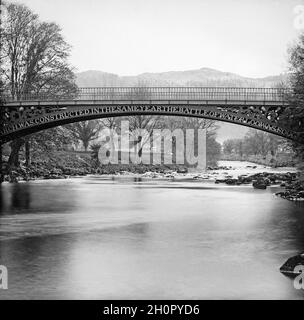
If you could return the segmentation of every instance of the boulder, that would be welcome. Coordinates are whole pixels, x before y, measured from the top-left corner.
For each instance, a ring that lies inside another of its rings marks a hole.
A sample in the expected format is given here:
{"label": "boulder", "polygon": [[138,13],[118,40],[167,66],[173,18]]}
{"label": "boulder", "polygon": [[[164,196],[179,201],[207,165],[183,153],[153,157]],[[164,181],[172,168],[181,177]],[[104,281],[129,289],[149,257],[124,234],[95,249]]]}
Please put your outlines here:
{"label": "boulder", "polygon": [[188,169],[185,167],[180,167],[177,169],[177,173],[182,173],[183,174],[188,173]]}
{"label": "boulder", "polygon": [[254,180],[252,184],[252,186],[256,189],[266,189],[268,184],[267,181],[266,181],[263,179],[257,179],[259,180]]}
{"label": "boulder", "polygon": [[226,180],[226,184],[231,185],[235,185],[239,184],[239,183],[238,179],[233,178],[229,178],[227,179]]}
{"label": "boulder", "polygon": [[217,184],[222,183],[226,183],[227,179],[216,179],[215,182]]}

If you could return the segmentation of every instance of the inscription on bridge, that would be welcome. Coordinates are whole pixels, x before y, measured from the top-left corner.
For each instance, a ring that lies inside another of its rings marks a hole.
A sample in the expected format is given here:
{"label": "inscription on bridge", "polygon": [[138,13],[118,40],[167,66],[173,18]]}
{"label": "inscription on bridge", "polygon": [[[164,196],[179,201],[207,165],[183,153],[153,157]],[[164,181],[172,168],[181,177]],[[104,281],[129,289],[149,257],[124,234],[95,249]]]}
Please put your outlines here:
{"label": "inscription on bridge", "polygon": [[143,114],[183,115],[188,116],[201,117],[231,122],[245,125],[257,128],[293,139],[294,133],[271,122],[264,117],[258,120],[257,115],[262,115],[247,108],[236,107],[218,107],[171,105],[104,105],[96,107],[94,106],[90,107],[72,106],[63,108],[41,107],[24,107],[17,117],[15,109],[8,116],[12,120],[5,123],[0,132],[2,137],[18,131],[37,126],[43,126],[44,124],[54,122],[59,123],[69,119],[89,119],[115,116],[120,115]]}

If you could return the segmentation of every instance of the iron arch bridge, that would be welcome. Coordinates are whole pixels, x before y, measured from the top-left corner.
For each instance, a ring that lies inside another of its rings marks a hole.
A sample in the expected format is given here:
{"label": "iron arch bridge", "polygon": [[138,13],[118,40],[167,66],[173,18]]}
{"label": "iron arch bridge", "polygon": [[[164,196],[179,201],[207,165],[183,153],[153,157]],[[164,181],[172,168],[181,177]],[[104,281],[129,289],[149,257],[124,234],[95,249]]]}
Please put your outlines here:
{"label": "iron arch bridge", "polygon": [[14,98],[9,94],[4,94],[5,104],[0,108],[1,116],[0,140],[1,144],[22,136],[45,129],[73,122],[100,118],[133,115],[166,115],[199,117],[228,122],[255,128],[293,140],[297,140],[300,129],[293,125],[289,125],[288,120],[294,109],[287,103],[288,89],[266,88],[196,87],[98,87],[88,88],[79,88],[77,93],[72,96],[59,93],[51,96],[42,92],[38,94],[21,94]]}

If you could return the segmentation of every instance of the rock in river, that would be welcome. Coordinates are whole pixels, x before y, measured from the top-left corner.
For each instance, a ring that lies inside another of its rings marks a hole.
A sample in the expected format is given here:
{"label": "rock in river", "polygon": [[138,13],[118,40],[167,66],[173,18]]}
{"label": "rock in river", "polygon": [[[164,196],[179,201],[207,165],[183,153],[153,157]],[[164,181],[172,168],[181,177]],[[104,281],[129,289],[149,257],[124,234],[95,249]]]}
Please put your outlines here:
{"label": "rock in river", "polygon": [[252,184],[254,188],[259,189],[266,189],[268,184],[267,183],[264,179],[260,179],[253,181],[253,184]]}

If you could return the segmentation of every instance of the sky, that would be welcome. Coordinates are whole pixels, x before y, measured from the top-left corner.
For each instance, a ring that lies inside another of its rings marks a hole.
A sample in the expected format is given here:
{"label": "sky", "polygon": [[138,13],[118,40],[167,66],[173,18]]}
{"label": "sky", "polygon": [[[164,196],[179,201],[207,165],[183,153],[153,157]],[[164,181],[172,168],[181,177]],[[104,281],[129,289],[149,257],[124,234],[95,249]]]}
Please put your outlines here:
{"label": "sky", "polygon": [[207,67],[251,77],[260,77],[279,74],[287,71],[287,48],[297,37],[300,31],[294,22],[301,17],[295,6],[304,6],[304,0],[84,0],[23,0],[14,2],[24,3],[39,15],[42,20],[56,22],[62,27],[63,34],[67,42],[72,45],[70,61],[77,71],[96,70],[124,75],[134,75],[146,72],[158,72],[196,69]]}

